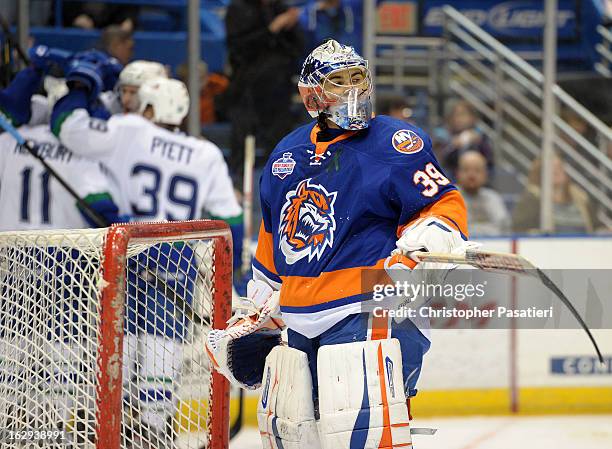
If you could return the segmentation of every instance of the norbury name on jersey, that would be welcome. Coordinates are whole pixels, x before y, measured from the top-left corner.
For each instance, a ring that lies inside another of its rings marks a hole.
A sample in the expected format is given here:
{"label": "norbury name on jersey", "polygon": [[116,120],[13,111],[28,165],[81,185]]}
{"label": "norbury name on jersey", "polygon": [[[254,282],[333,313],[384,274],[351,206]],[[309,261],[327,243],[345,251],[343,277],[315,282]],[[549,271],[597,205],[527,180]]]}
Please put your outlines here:
{"label": "norbury name on jersey", "polygon": [[[61,144],[50,142],[35,142],[33,146],[39,156],[47,160],[55,160],[59,162],[68,163],[71,161],[74,155],[70,150]],[[15,152],[24,155],[30,155],[29,151],[25,147],[24,145],[18,144],[15,147]]]}
{"label": "norbury name on jersey", "polygon": [[172,161],[187,164],[189,164],[193,152],[193,148],[174,141],[166,140],[157,136],[153,138],[151,148],[151,153],[162,157]]}

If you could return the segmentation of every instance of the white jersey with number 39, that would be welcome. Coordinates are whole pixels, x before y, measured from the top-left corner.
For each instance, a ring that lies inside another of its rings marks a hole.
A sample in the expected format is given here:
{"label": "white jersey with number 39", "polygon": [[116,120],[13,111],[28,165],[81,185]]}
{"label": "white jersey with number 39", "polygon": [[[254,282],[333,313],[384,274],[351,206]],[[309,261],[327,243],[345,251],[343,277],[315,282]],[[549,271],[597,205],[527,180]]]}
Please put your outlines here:
{"label": "white jersey with number 39", "polygon": [[237,202],[226,164],[220,151],[213,143],[168,130],[159,126],[136,114],[113,115],[108,121],[91,118],[84,109],[76,109],[61,125],[60,139],[68,148],[84,156],[100,160],[107,166],[119,183],[123,196],[121,210],[128,208],[135,220],[184,220],[200,218],[204,210],[216,218],[230,218],[240,215],[241,209]]}
{"label": "white jersey with number 39", "polygon": [[[52,229],[63,228],[81,228],[89,226],[76,205],[76,201],[43,166],[40,161],[35,158],[8,133],[0,134],[0,222],[0,230]],[[34,143],[39,155],[83,198],[89,195],[105,194],[110,192],[110,180],[103,172],[99,163],[78,156],[59,143],[47,125],[23,126],[17,130],[25,139]]]}

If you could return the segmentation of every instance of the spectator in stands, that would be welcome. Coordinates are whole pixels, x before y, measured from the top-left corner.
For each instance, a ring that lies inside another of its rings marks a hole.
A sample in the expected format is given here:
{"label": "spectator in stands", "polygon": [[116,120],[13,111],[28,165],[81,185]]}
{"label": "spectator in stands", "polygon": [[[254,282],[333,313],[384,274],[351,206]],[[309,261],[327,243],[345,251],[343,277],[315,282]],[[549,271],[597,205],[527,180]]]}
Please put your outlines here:
{"label": "spectator in stands", "polygon": [[398,94],[393,94],[389,95],[379,94],[377,97],[377,112],[383,115],[387,115],[397,119],[405,121],[408,123],[414,124],[411,118],[413,114],[413,111],[405,97]]}
{"label": "spectator in stands", "polygon": [[[562,119],[567,122],[568,125],[581,136],[588,140],[592,142],[596,140],[596,135],[594,131],[584,119],[579,114],[574,111],[567,108],[562,111],[561,116]],[[571,143],[574,140],[572,139],[567,140]]]}
{"label": "spectator in stands", "polygon": [[134,30],[139,7],[135,5],[115,4],[100,2],[63,1],[63,15],[62,20],[65,26],[72,26],[87,29],[101,29],[113,25],[119,26],[122,29],[130,32]]}
{"label": "spectator in stands", "polygon": [[[198,65],[200,80],[200,120],[202,125],[216,122],[218,120],[219,106],[216,100],[218,96],[224,93],[228,89],[229,81],[225,75],[218,73],[209,73],[207,64],[201,60]],[[177,75],[186,85],[188,81],[188,68],[186,64],[181,64],[177,70]]]}
{"label": "spectator in stands", "polygon": [[290,108],[292,95],[297,94],[292,78],[298,71],[298,59],[301,53],[303,39],[298,24],[300,8],[287,8],[282,0],[232,0],[228,8],[226,18],[227,46],[232,73],[228,94],[229,109],[228,113],[232,126],[230,169],[240,179],[243,166],[245,137],[250,133],[255,133],[257,147],[265,150],[266,159],[279,140],[291,131],[294,121]]}
{"label": "spectator in stands", "polygon": [[118,60],[122,65],[126,65],[132,59],[134,48],[134,42],[131,31],[127,31],[116,25],[111,25],[104,29],[101,36],[101,46],[104,51]]}
{"label": "spectator in stands", "polygon": [[462,193],[467,206],[469,221],[469,227],[470,235],[485,236],[507,234],[511,227],[510,215],[500,194],[493,189],[485,187],[488,176],[487,162],[484,156],[476,151],[467,151],[459,156],[457,172],[457,185]]}
{"label": "spectator in stands", "polygon": [[[587,193],[571,181],[564,167],[563,162],[558,156],[554,156],[553,164],[554,233],[590,233],[600,226]],[[540,230],[540,198],[541,168],[542,164],[540,159],[535,159],[529,175],[528,184],[513,213],[513,228],[515,232],[536,232]]]}
{"label": "spectator in stands", "polygon": [[492,170],[494,166],[493,152],[489,140],[477,127],[478,115],[475,109],[466,101],[461,100],[454,103],[447,117],[447,135],[446,144],[442,147],[440,158],[443,166],[454,175],[457,168],[459,156],[465,152],[473,150],[482,154],[486,158],[488,170]]}

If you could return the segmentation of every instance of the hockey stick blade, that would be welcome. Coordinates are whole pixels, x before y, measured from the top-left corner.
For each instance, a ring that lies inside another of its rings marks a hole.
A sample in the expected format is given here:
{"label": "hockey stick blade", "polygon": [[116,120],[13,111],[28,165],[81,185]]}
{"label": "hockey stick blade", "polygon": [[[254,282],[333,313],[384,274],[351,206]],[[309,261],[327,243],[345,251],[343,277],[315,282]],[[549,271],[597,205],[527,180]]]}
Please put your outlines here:
{"label": "hockey stick blade", "polygon": [[79,196],[73,188],[47,163],[43,157],[39,155],[35,148],[27,141],[23,137],[11,123],[6,115],[0,112],[0,127],[7,132],[35,158],[38,159],[45,168],[64,188],[76,201],[83,212],[99,227],[107,227],[109,224],[104,217],[97,212]]}
{"label": "hockey stick blade", "polygon": [[421,252],[414,252],[410,254],[411,257],[421,262],[447,263],[465,265],[469,265],[482,270],[507,274],[518,274],[531,276],[540,280],[570,311],[587,334],[594,347],[600,362],[604,364],[604,359],[597,343],[589,328],[571,302],[546,274],[522,256],[514,254],[472,250],[467,250],[465,256],[461,255]]}
{"label": "hockey stick blade", "polygon": [[538,268],[535,270],[542,283],[558,297],[568,308],[581,325],[589,337],[597,353],[600,363],[604,365],[604,359],[596,341],[590,330],[578,312],[568,298],[564,294],[541,269]]}

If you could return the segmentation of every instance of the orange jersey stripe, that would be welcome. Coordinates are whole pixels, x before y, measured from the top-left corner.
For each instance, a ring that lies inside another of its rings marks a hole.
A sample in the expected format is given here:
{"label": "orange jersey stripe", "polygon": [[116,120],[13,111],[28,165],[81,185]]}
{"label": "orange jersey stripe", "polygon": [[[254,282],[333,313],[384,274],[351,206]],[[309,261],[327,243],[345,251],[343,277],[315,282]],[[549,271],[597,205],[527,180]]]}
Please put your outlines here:
{"label": "orange jersey stripe", "polygon": [[255,257],[259,263],[261,263],[266,269],[275,274],[279,274],[278,273],[275,267],[273,252],[273,238],[272,234],[266,231],[262,219],[259,232],[256,252]]}
{"label": "orange jersey stripe", "polygon": [[[316,277],[286,276],[281,276],[282,282],[280,301],[281,306],[298,307],[314,306],[338,299],[349,297],[372,291],[374,284],[389,283],[390,279],[383,270],[384,259],[380,259],[374,266],[364,267],[356,267],[338,270],[331,272],[324,272]],[[365,274],[363,270],[372,270]]]}
{"label": "orange jersey stripe", "polygon": [[389,338],[389,318],[385,316],[383,317],[372,315],[371,326],[371,340],[380,340]]}
{"label": "orange jersey stripe", "polygon": [[393,448],[392,435],[390,421],[389,408],[386,391],[385,374],[385,367],[383,361],[382,344],[379,344],[378,349],[378,370],[381,393],[382,405],[383,423],[382,436],[378,448],[382,449]]}
{"label": "orange jersey stripe", "polygon": [[404,229],[419,219],[434,216],[441,219],[454,228],[459,230],[468,238],[468,224],[467,209],[463,198],[460,192],[455,189],[443,195],[438,201],[421,210],[418,215],[416,215],[406,224],[399,226],[397,232],[397,236],[400,237]]}
{"label": "orange jersey stripe", "polygon": [[317,142],[317,135],[320,130],[318,124],[312,128],[310,135],[311,142],[315,145],[315,155],[320,156],[324,154],[327,150],[329,146],[338,142],[347,139],[353,135],[358,131],[348,131],[336,137],[330,141],[322,142]]}

